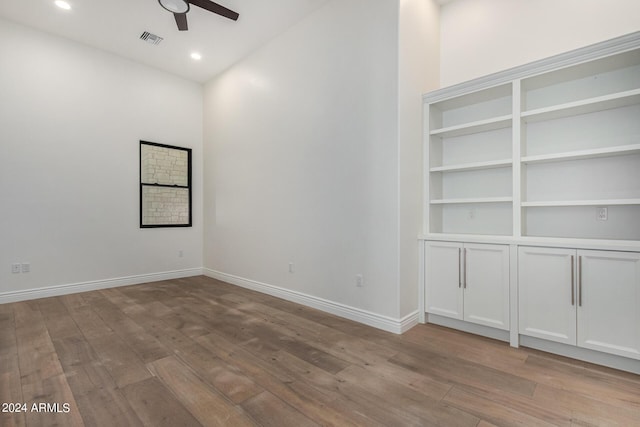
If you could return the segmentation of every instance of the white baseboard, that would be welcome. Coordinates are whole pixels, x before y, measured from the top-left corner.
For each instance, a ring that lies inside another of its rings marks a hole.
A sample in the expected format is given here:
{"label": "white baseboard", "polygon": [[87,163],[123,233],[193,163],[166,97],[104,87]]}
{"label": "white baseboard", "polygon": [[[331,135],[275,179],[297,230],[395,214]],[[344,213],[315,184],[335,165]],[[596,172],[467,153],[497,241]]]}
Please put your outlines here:
{"label": "white baseboard", "polygon": [[402,334],[419,323],[417,310],[402,318],[398,319],[382,315],[302,293],[204,268],[188,269],[123,277],[69,284],[60,285],[0,293],[0,304],[71,294],[165,280],[204,275],[242,287],[260,292],[323,311],[329,313],[396,334]]}
{"label": "white baseboard", "polygon": [[58,285],[40,288],[0,293],[0,304],[71,294],[109,288],[119,287],[151,282],[202,275],[202,268],[187,269],[123,277],[70,284]]}
{"label": "white baseboard", "polygon": [[209,277],[229,283],[238,286],[266,294],[313,308],[370,326],[392,333],[400,334],[408,330],[418,324],[418,310],[400,319],[396,319],[339,303],[272,285],[224,273],[210,269],[204,268],[202,273]]}

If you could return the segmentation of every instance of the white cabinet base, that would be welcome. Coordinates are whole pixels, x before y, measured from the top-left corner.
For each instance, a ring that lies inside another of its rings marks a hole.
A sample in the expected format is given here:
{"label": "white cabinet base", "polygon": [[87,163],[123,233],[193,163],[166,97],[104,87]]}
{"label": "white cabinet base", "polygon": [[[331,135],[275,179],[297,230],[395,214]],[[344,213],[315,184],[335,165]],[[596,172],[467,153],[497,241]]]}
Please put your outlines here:
{"label": "white cabinet base", "polygon": [[437,325],[454,329],[481,336],[502,341],[509,343],[510,339],[509,331],[501,330],[492,327],[488,327],[464,321],[441,316],[433,314],[426,313],[426,322]]}
{"label": "white cabinet base", "polygon": [[640,375],[640,360],[636,360],[579,347],[521,335],[519,340],[521,347],[526,347],[563,356],[620,370]]}
{"label": "white cabinet base", "polygon": [[[538,338],[520,335],[519,338],[519,347],[525,347],[582,361],[612,368],[640,375],[640,361],[629,358],[564,344]],[[504,331],[451,318],[425,313],[425,319],[426,323],[437,325],[465,332],[504,342],[508,344],[510,339],[508,331]]]}

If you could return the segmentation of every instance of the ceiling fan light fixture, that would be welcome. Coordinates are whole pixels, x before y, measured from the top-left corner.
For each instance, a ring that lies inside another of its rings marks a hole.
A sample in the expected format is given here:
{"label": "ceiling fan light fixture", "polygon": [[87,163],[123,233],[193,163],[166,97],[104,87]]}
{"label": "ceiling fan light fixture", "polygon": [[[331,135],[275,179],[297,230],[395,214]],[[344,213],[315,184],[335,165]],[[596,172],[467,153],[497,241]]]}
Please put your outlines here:
{"label": "ceiling fan light fixture", "polygon": [[166,10],[170,12],[179,14],[189,12],[190,6],[188,2],[184,0],[158,0],[160,5]]}

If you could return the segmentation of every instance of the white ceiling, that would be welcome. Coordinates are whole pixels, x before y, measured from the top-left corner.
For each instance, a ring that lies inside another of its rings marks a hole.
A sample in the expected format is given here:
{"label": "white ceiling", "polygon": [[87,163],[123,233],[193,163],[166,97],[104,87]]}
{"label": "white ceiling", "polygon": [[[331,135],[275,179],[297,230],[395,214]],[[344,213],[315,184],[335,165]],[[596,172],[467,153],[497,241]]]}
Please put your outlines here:
{"label": "white ceiling", "polygon": [[[178,31],[172,14],[164,10],[156,0],[67,0],[73,10],[65,11],[55,6],[53,0],[0,0],[0,16],[10,20],[117,54],[198,82],[205,82],[324,4],[329,0],[218,0],[220,4],[239,13],[240,17],[236,22],[223,18],[192,5],[187,15],[189,30],[185,32]],[[144,30],[165,38],[159,45],[153,45],[138,39]],[[194,50],[202,54],[202,60],[194,61],[189,57]]]}

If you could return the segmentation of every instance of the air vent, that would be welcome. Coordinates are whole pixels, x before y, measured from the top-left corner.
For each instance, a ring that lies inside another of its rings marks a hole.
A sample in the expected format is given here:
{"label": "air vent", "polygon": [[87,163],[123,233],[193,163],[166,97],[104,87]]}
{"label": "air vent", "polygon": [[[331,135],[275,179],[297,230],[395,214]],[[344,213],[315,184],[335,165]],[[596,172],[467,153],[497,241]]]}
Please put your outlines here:
{"label": "air vent", "polygon": [[157,45],[163,40],[163,38],[154,34],[153,34],[146,31],[140,35],[140,39],[150,44]]}

